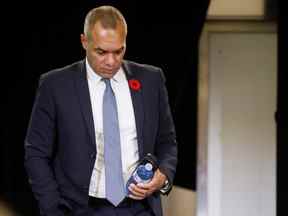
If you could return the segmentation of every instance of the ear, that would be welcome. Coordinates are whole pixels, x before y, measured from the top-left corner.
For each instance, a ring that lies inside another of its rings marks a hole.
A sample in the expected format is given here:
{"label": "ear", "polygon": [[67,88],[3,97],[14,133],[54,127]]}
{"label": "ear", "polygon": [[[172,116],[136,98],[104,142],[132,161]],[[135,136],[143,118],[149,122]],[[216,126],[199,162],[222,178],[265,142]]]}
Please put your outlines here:
{"label": "ear", "polygon": [[82,34],[81,33],[80,37],[82,45],[82,47],[86,50],[87,50],[88,44],[88,39],[86,35]]}

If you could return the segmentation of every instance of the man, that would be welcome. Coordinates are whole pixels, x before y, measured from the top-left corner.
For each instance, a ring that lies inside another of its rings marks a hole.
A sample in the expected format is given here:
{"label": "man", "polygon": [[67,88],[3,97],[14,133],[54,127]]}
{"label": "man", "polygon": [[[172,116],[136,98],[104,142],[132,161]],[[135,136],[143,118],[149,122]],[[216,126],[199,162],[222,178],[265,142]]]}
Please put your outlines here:
{"label": "man", "polygon": [[[168,98],[161,69],[151,66],[134,63],[123,59],[126,48],[127,25],[123,16],[116,8],[109,6],[102,6],[91,10],[87,15],[81,40],[83,47],[86,51],[86,59],[59,69],[54,70],[41,76],[40,83],[25,141],[25,164],[34,195],[38,201],[40,210],[42,215],[138,215],[162,215],[160,193],[166,194],[170,191],[175,173],[177,161],[177,148],[174,127],[169,107]],[[125,184],[137,165],[148,153],[155,156],[159,165],[151,181],[145,184],[131,184],[129,196],[125,191]]]}

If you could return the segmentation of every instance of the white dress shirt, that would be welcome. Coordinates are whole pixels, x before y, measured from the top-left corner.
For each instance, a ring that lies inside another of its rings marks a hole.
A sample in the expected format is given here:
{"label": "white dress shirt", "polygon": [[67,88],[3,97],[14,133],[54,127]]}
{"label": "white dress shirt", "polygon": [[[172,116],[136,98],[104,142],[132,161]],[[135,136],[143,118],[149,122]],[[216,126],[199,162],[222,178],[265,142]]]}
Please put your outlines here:
{"label": "white dress shirt", "polygon": [[[111,85],[116,99],[120,134],[121,149],[122,167],[122,171],[125,184],[135,168],[139,160],[139,157],[136,128],[134,112],[131,96],[127,79],[122,68],[120,68],[111,80]],[[90,180],[89,195],[100,198],[105,198],[105,173],[104,154],[103,131],[103,114],[102,110],[103,96],[106,85],[99,75],[94,72],[86,58],[86,65],[88,84],[92,109],[96,140],[97,154],[92,175]]]}

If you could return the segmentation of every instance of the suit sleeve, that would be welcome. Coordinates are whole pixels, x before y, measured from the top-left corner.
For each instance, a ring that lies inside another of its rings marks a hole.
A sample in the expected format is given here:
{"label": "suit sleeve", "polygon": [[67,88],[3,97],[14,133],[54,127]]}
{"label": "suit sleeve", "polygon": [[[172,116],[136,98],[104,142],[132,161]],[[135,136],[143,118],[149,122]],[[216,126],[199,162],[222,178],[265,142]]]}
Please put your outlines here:
{"label": "suit sleeve", "polygon": [[58,208],[58,204],[60,200],[60,196],[57,188],[57,184],[54,177],[52,168],[51,167],[55,142],[56,118],[56,112],[51,90],[49,88],[48,81],[41,76],[32,112],[26,136],[24,148],[25,148],[25,166],[28,176],[35,198],[37,199],[41,214],[47,216],[58,216],[62,215],[61,211]]}
{"label": "suit sleeve", "polygon": [[160,69],[160,74],[159,97],[159,126],[157,135],[156,146],[156,152],[159,164],[159,168],[161,172],[165,174],[168,179],[169,185],[168,190],[165,190],[164,194],[168,194],[171,189],[176,170],[177,160],[177,146],[175,129],[171,112],[168,97],[168,93],[165,84],[165,78],[162,71]]}

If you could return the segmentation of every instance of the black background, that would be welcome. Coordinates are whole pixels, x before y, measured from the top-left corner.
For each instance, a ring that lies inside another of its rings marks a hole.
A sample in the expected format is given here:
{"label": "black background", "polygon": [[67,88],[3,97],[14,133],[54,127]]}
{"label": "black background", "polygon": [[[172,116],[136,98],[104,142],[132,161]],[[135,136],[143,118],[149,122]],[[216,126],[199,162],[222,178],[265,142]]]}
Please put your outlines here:
{"label": "black background", "polygon": [[[94,7],[107,4],[117,7],[125,16],[128,26],[128,30],[126,59],[161,67],[164,71],[166,77],[170,103],[175,123],[179,146],[179,161],[175,180],[175,184],[196,191],[196,174],[197,92],[198,42],[206,16],[209,0],[182,1],[173,2],[163,1],[94,1],[90,0],[60,1],[51,0],[49,1],[26,1],[22,3],[11,1],[9,5],[1,7],[3,11],[9,12],[2,20],[1,41],[1,50],[4,55],[1,61],[1,110],[0,183],[0,200],[6,200],[20,215],[29,216],[38,215],[37,207],[31,191],[23,165],[24,151],[24,139],[38,83],[39,75],[51,69],[66,65],[84,58],[85,54],[80,43],[80,36],[82,32],[84,19],[87,12]],[[286,96],[287,88],[287,61],[284,57],[287,49],[284,44],[279,47],[279,56],[277,112],[275,117],[277,124],[278,161],[285,158],[284,152],[287,152],[288,117],[287,112],[288,108]],[[284,23],[279,22],[279,43],[285,39]],[[277,181],[285,183],[286,178],[282,175]],[[275,18],[275,10],[270,16]],[[284,188],[280,192],[287,194]]]}

